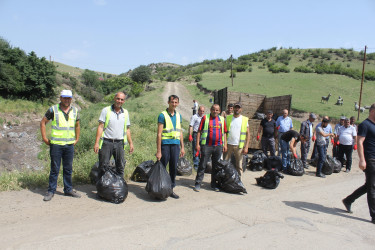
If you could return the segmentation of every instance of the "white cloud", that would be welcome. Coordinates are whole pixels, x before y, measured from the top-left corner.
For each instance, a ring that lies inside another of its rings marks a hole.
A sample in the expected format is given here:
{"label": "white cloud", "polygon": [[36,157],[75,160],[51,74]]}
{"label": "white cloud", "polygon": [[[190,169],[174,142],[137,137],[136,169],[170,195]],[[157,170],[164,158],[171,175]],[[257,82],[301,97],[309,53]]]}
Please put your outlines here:
{"label": "white cloud", "polygon": [[87,54],[85,52],[78,50],[72,49],[68,51],[63,53],[62,56],[64,59],[69,60],[75,60],[80,59],[86,57]]}
{"label": "white cloud", "polygon": [[103,6],[107,5],[107,1],[105,0],[94,0],[94,4],[99,6]]}

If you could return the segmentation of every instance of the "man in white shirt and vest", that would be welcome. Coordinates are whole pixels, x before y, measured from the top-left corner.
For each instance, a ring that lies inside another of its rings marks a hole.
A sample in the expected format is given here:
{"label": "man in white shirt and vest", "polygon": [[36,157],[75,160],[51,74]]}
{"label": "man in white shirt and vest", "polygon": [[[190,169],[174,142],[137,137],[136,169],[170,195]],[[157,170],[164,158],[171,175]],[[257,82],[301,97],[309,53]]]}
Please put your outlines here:
{"label": "man in white shirt and vest", "polygon": [[224,159],[229,161],[232,154],[234,154],[236,162],[235,166],[241,178],[243,170],[242,168],[243,156],[248,153],[248,148],[250,139],[250,135],[248,121],[248,117],[241,115],[242,107],[241,103],[235,103],[234,106],[234,115],[226,115],[226,121],[228,133],[227,134],[227,152],[224,153]]}
{"label": "man in white shirt and vest", "polygon": [[100,115],[99,120],[94,148],[94,152],[99,154],[99,169],[100,171],[99,176],[100,178],[109,167],[110,158],[113,156],[115,161],[115,167],[116,173],[123,178],[124,173],[124,169],[126,162],[124,155],[126,146],[129,145],[129,153],[132,154],[134,150],[133,143],[131,138],[129,114],[127,110],[121,107],[125,101],[126,95],[122,91],[115,94],[113,105],[103,108]]}
{"label": "man in white shirt and vest", "polygon": [[[72,165],[74,154],[74,147],[79,140],[80,132],[79,116],[77,108],[71,106],[72,98],[72,94],[71,90],[62,90],[60,97],[60,103],[49,108],[45,115],[40,123],[41,134],[44,143],[50,146],[51,170],[50,170],[48,191],[43,200],[46,201],[50,201],[53,197],[56,191],[57,183],[61,162],[62,160],[63,168],[63,172],[64,194],[67,196],[78,198],[82,197],[72,189]],[[46,134],[46,124],[52,119],[51,128],[51,137],[49,140]]]}
{"label": "man in white shirt and vest", "polygon": [[[169,162],[169,173],[171,178],[172,184],[172,190],[176,185],[175,179],[176,177],[178,160],[180,156],[183,157],[185,153],[183,139],[183,134],[181,129],[182,117],[179,112],[176,111],[176,109],[179,104],[179,97],[175,95],[171,95],[168,99],[168,108],[164,111],[160,113],[158,117],[157,138],[157,150],[156,157],[158,161],[159,159],[165,168]],[[173,191],[170,197],[177,199],[180,197]]]}

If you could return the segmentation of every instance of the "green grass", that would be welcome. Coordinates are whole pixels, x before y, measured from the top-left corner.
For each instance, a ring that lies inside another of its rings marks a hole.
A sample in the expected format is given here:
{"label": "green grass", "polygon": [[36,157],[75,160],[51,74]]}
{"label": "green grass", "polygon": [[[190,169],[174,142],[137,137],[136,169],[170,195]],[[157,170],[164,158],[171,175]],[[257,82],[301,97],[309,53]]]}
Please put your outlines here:
{"label": "green grass", "polygon": [[[314,112],[320,115],[327,115],[331,117],[337,118],[342,115],[350,116],[358,114],[354,109],[354,102],[359,100],[360,85],[361,81],[344,76],[336,75],[321,75],[313,73],[308,74],[295,72],[272,74],[266,69],[259,69],[253,65],[253,72],[248,72],[238,73],[234,81],[234,87],[231,86],[231,81],[229,77],[229,72],[221,73],[207,73],[203,74],[202,85],[211,90],[220,89],[226,87],[231,91],[238,91],[248,93],[261,94],[269,96],[292,95],[292,108],[298,110],[309,112]],[[371,105],[374,101],[372,94],[375,93],[375,82],[364,82],[362,98],[362,106],[367,105]],[[330,92],[332,95],[327,105],[320,102],[322,96],[327,96]],[[344,105],[340,106],[334,105],[339,95],[344,99]],[[366,119],[367,114],[361,114],[360,120]]]}
{"label": "green grass", "polygon": [[[56,62],[54,62],[52,63],[56,66],[56,70],[63,73],[64,72],[69,73],[70,76],[77,77],[81,76],[84,71],[85,70],[77,67],[70,66],[62,63]],[[106,74],[106,75],[110,74],[113,76],[115,76],[115,74],[114,74],[103,72],[95,71],[100,75]]]}
{"label": "green grass", "polygon": [[48,109],[49,105],[48,103],[43,103],[28,101],[29,100],[18,99],[14,100],[10,99],[5,99],[1,97],[0,98],[0,113],[13,113],[17,115],[18,116],[25,114],[23,113],[28,113],[43,114]]}

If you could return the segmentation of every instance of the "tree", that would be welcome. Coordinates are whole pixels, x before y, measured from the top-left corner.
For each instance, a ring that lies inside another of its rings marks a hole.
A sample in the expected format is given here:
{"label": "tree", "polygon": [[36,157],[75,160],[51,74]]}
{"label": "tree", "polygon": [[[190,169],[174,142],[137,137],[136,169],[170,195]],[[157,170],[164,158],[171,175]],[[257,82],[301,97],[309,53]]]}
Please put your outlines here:
{"label": "tree", "polygon": [[139,83],[143,83],[147,82],[151,80],[151,69],[148,67],[144,65],[141,65],[133,70],[130,74],[130,78],[135,82]]}

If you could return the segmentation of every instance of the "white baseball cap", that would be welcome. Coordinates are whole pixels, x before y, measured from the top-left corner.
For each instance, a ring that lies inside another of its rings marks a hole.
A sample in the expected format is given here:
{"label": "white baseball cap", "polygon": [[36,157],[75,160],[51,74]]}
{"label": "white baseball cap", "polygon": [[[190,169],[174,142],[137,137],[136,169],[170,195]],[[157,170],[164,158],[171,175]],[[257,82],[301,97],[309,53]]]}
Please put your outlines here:
{"label": "white baseball cap", "polygon": [[61,95],[59,96],[64,97],[68,97],[72,98],[72,91],[70,90],[62,90],[61,93]]}

